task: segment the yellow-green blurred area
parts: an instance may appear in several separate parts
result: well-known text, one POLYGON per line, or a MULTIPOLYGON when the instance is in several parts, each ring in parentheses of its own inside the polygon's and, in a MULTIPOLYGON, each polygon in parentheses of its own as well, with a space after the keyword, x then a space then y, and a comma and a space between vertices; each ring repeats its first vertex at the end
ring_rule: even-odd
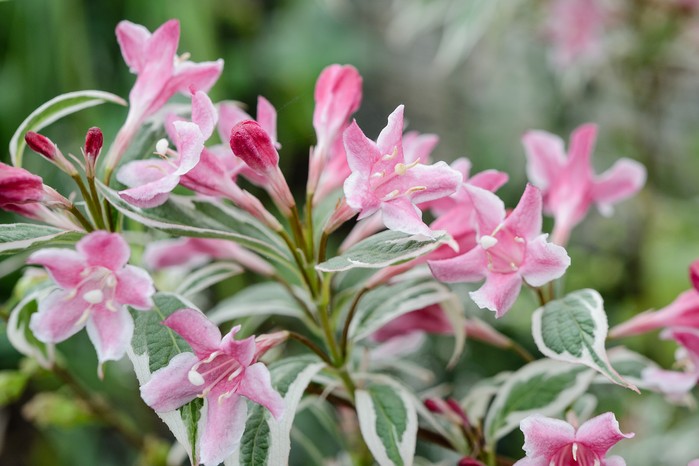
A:
MULTIPOLYGON (((225 99, 244 102, 253 113, 257 95, 265 95, 277 108, 282 169, 298 194, 304 189, 309 145, 315 144, 312 122, 314 82, 320 71, 331 63, 355 64, 364 78, 364 99, 356 118, 368 136, 375 137, 396 105, 405 104, 408 129, 438 134, 441 141, 433 155, 433 160, 469 157, 476 172, 490 168, 507 171, 511 181, 499 192, 509 207, 514 207, 526 184, 525 157, 520 138, 528 129, 543 129, 567 139, 572 129, 585 122, 599 123, 599 139, 593 158, 598 174, 622 157, 637 159, 648 168, 648 183, 639 195, 616 206, 615 215, 606 219, 594 210, 573 233, 568 250, 573 262, 564 280, 565 290, 595 288, 603 295, 611 326, 646 309, 664 307, 689 286, 687 267, 699 254, 699 15, 694 10, 669 7, 670 0, 616 0, 615 19, 606 27, 605 57, 590 64, 582 60, 563 70, 552 65, 551 46, 544 31, 549 2, 516 0, 209 0, 176 1, 0 0, 0 147, 6 148, 17 126, 38 106, 61 93, 87 89, 106 90, 126 98, 134 79, 122 59, 113 29, 122 18, 144 25, 151 31, 170 18, 181 20, 180 53, 190 52, 192 61, 225 60, 223 75, 210 93, 214 102, 225 99)), ((46 394, 62 385, 52 375, 34 366, 17 373, 21 357, 0 336, 0 370, 0 418, 0 464, 9 466, 162 464, 167 448, 155 442, 147 460, 136 455, 117 434, 110 432, 63 389, 46 394)), ((679 465, 689 457, 699 457, 697 412, 669 406, 656 394, 633 395, 618 387, 606 386, 599 390, 599 409, 614 409, 625 431, 637 431, 636 439, 622 442, 615 451, 626 456, 628 465, 679 465)), ((82 380, 145 430, 168 436, 162 424, 142 405, 129 364, 110 364, 103 384, 96 377, 94 352, 83 333, 58 348, 82 380)), ((108 145, 126 116, 126 109, 108 104, 69 117, 43 130, 66 153, 78 154, 88 127, 101 126, 108 145)), ((457 371, 447 375, 456 396, 464 396, 476 379, 519 367, 519 361, 483 345, 469 344, 457 371)), ((536 302, 526 289, 515 307, 497 325, 538 356, 528 327, 536 302)), ((674 360, 675 343, 660 341, 655 333, 608 344, 625 344, 670 368, 674 360)), ((25 155, 28 166, 66 196, 72 189, 67 179, 33 153, 25 155)), ((0 262, 0 297, 6 301, 18 276, 9 262, 0 262)), ((521 455, 521 433, 515 433, 501 446, 507 455, 521 455)), ((448 353, 452 342, 442 337, 433 340, 435 354, 448 353)), ((245 281, 240 280, 214 291, 223 296, 245 281)), ((18 221, 18 217, 0 213, 2 222, 18 221)), ((301 452, 296 464, 309 464, 301 452)), ((3 148, 1 159, 8 164, 9 154, 3 148)), ((488 310, 478 313, 493 322, 488 310)))

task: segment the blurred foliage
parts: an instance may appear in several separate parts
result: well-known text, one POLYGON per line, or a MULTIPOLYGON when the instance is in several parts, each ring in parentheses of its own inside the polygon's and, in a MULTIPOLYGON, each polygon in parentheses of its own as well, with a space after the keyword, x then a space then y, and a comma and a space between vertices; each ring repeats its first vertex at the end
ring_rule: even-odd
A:
MULTIPOLYGON (((364 102, 356 117, 369 136, 377 135, 391 109, 404 102, 410 129, 436 133, 442 138, 434 158, 450 160, 466 155, 473 161, 474 172, 493 167, 510 173, 511 181, 501 192, 509 207, 515 204, 526 182, 524 153, 518 138, 528 129, 544 129, 567 138, 571 130, 586 120, 600 123, 600 137, 593 161, 600 172, 622 156, 640 160, 649 168, 649 181, 642 195, 621 204, 610 220, 593 211, 573 234, 569 251, 573 264, 564 282, 568 290, 590 287, 602 292, 611 325, 645 309, 663 307, 689 286, 686 266, 699 255, 697 204, 699 200, 699 78, 699 19, 694 12, 674 10, 661 0, 612 1, 622 19, 608 29, 610 41, 606 61, 559 70, 552 67, 543 29, 547 1, 490 0, 490 7, 477 0, 323 0, 299 2, 288 0, 220 0, 95 2, 87 0, 13 0, 0 2, 0 147, 6 147, 18 124, 36 107, 60 93, 84 89, 102 89, 126 97, 134 80, 121 58, 113 30, 120 19, 128 19, 152 30, 171 17, 181 20, 180 52, 190 52, 194 61, 225 59, 224 75, 211 92, 213 100, 234 99, 253 107, 258 93, 264 95, 277 107, 283 171, 297 189, 305 185, 308 146, 314 143, 312 124, 313 86, 320 69, 331 63, 353 63, 364 76, 364 102)), ((686 432, 698 432, 696 413, 668 410, 657 396, 648 403, 610 388, 599 392, 600 406, 619 412, 625 431, 637 431, 637 440, 618 447, 632 465, 676 464, 699 453, 686 432), (683 448, 668 448, 673 432, 680 432, 673 444, 683 448)), ((9 407, 11 436, 0 454, 1 464, 129 464, 133 459, 113 437, 96 428, 47 429, 40 433, 25 424, 14 405, 9 407), (81 445, 78 454, 68 445, 81 445)), ((19 358, 6 341, 2 327, 0 343, 0 393, 0 405, 17 398, 30 418, 44 425, 81 424, 90 418, 65 395, 38 394, 46 380, 29 381, 16 370, 19 358)), ((151 430, 164 429, 152 413, 143 410, 129 365, 109 364, 104 384, 96 378, 94 354, 84 334, 59 346, 72 371, 87 386, 103 393, 111 402, 151 430)), ((463 396, 478 379, 518 366, 517 358, 472 342, 456 371, 445 373, 456 396, 463 396)), ((105 106, 84 111, 45 130, 67 152, 77 152, 88 127, 99 124, 109 142, 125 116, 125 109, 105 106)), ((528 326, 536 301, 525 293, 498 328, 534 351, 528 326)), ((672 364, 673 343, 661 342, 654 334, 623 342, 666 365, 672 364)), ((451 348, 447 338, 430 339, 430 350, 421 356, 428 367, 442 367, 451 348)), ((50 184, 65 190, 66 179, 37 157, 26 156, 28 164, 50 184)), ((5 262, 0 262, 0 301, 6 301, 18 277, 5 262)), ((214 291, 224 296, 250 282, 238 277, 214 291)), ((513 455, 519 454, 521 433, 515 433, 504 448, 513 455)), ((311 427, 302 434, 322 431, 307 415, 298 419, 311 427)), ((163 462, 163 445, 153 445, 153 463, 163 462)), ((309 444, 300 433, 294 443, 309 444)), ((0 220, 13 218, 2 212, 0 220)))

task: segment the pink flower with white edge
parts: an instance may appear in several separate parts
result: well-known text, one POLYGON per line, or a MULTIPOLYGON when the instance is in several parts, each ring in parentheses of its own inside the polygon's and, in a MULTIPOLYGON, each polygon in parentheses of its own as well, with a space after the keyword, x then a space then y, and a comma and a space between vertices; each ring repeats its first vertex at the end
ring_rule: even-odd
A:
POLYGON ((193 169, 199 161, 204 147, 204 143, 212 134, 217 118, 216 110, 208 96, 203 91, 197 91, 192 96, 192 122, 176 121, 172 124, 177 152, 169 150, 166 139, 159 141, 156 150, 162 159, 154 159, 140 160, 128 163, 121 168, 117 176, 119 181, 130 188, 119 192, 120 196, 128 202, 139 207, 146 208, 155 207, 164 203, 173 189, 179 184, 181 177, 193 169))
POLYGON ((446 196, 456 191, 462 180, 462 175, 443 162, 425 166, 417 161, 406 164, 402 142, 403 118, 403 106, 401 105, 388 117, 388 123, 375 142, 366 137, 355 120, 344 133, 344 140, 348 163, 352 172, 343 185, 347 205, 359 213, 358 219, 360 220, 380 211, 385 227, 410 234, 417 234, 431 237, 435 234, 422 220, 422 213, 415 205, 420 203, 446 196))
POLYGON ((537 414, 527 417, 520 423, 520 427, 525 437, 524 449, 526 457, 516 462, 514 466, 577 466, 588 465, 611 466, 625 466, 625 460, 618 456, 605 457, 609 450, 621 440, 634 437, 634 433, 623 434, 620 430, 619 425, 613 413, 608 412, 588 420, 577 428, 564 421, 550 418, 537 414))
POLYGON ((616 326, 610 330, 610 337, 616 338, 635 335, 666 327, 687 327, 699 329, 699 291, 691 289, 680 294, 671 304, 657 311, 647 311, 637 315, 625 322, 616 326))
POLYGON ((680 346, 676 354, 676 366, 683 367, 684 371, 672 371, 651 367, 644 369, 641 375, 643 380, 649 388, 657 390, 666 395, 672 400, 681 400, 699 381, 699 329, 687 327, 675 327, 667 329, 660 334, 663 339, 674 339, 680 346))
POLYGON ((542 131, 530 131, 523 136, 522 141, 526 152, 528 177, 533 184, 541 189, 544 197, 544 211, 556 219, 551 241, 561 245, 565 245, 573 228, 584 218, 592 204, 596 204, 602 214, 610 216, 613 210, 612 205, 635 194, 643 187, 646 177, 646 170, 639 162, 624 158, 617 161, 613 167, 600 175, 595 175, 590 161, 597 134, 597 126, 593 124, 586 124, 577 128, 572 134, 567 159, 565 154, 563 141, 555 135, 542 131))
POLYGON ((155 291, 151 278, 143 269, 127 264, 130 254, 129 246, 119 234, 97 231, 87 235, 76 244, 76 250, 52 248, 42 249, 30 255, 26 263, 44 266, 58 288, 39 301, 38 312, 32 315, 30 327, 38 339, 47 343, 57 343, 65 340, 85 327, 98 355, 100 376, 102 373, 102 364, 108 360, 119 360, 124 354, 133 336, 134 324, 126 305, 143 312, 153 307, 151 298, 155 291))
POLYGON ((199 396, 206 400, 199 428, 199 461, 206 466, 216 466, 237 449, 244 431, 247 413, 247 405, 244 397, 269 409, 275 418, 279 419, 284 410, 283 398, 272 388, 269 371, 263 363, 255 361, 259 355, 254 336, 239 341, 234 338, 241 326, 236 326, 222 338, 220 330, 200 312, 193 309, 182 309, 169 316, 162 322, 185 339, 194 351, 179 354, 170 360, 169 364, 153 373, 150 380, 141 387, 142 398, 154 410, 164 412, 175 410, 199 396))
POLYGON ((519 203, 509 216, 505 216, 504 204, 496 195, 483 189, 472 187, 468 189, 477 216, 477 246, 462 254, 452 258, 427 261, 436 279, 446 282, 476 282, 485 278, 485 284, 478 290, 469 294, 478 307, 494 310, 498 318, 503 316, 515 302, 524 279, 531 286, 537 287, 562 276, 571 261, 563 247, 547 242, 547 235, 541 233, 542 223, 542 202, 540 190, 528 184, 519 203))
POLYGON ((145 118, 158 110, 177 92, 188 94, 191 87, 207 93, 222 73, 223 63, 220 59, 214 62, 193 63, 187 60, 187 53, 179 58, 177 54, 180 32, 180 26, 178 20, 169 20, 151 34, 145 27, 123 20, 117 25, 116 33, 123 57, 131 72, 137 74, 137 79, 129 95, 130 107, 126 122, 119 132, 107 158, 106 165, 108 169, 113 169, 117 164, 126 147, 145 118))

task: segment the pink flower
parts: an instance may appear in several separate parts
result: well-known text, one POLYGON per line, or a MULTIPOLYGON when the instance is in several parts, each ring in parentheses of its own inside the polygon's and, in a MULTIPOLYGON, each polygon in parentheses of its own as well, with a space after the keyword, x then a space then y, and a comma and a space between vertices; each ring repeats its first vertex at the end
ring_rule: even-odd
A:
POLYGON ((616 338, 639 334, 665 327, 687 327, 699 329, 699 291, 691 289, 682 293, 669 305, 657 311, 647 311, 637 315, 628 321, 616 326, 610 332, 610 337, 616 338))
POLYGON ((212 134, 217 118, 216 110, 208 96, 203 91, 198 91, 192 95, 192 122, 176 121, 172 123, 177 153, 169 149, 166 141, 159 142, 156 149, 162 158, 142 160, 131 162, 123 166, 117 176, 119 181, 131 188, 119 192, 120 196, 128 202, 139 207, 148 208, 160 205, 166 201, 170 193, 179 183, 181 177, 193 169, 199 161, 204 147, 204 143, 212 134))
POLYGON ((625 466, 625 462, 620 456, 606 457, 608 450, 621 440, 634 437, 633 433, 624 434, 620 431, 618 423, 613 413, 607 412, 585 422, 577 429, 568 423, 536 414, 528 417, 520 423, 520 427, 525 437, 525 442, 523 448, 526 453, 526 457, 518 461, 514 466, 577 466, 588 465, 611 466, 625 466))
POLYGON ((194 351, 177 354, 167 366, 154 372, 150 380, 141 387, 141 394, 146 404, 157 411, 165 412, 175 410, 199 396, 204 398, 203 426, 199 427, 199 461, 207 466, 218 465, 237 448, 245 427, 247 406, 243 396, 266 407, 277 420, 283 414, 284 406, 281 396, 272 388, 269 371, 264 364, 255 361, 259 355, 254 336, 235 341, 234 336, 241 329, 238 325, 222 338, 219 329, 200 312, 193 309, 183 309, 170 315, 163 323, 183 337, 194 351))
POLYGON ((687 327, 671 327, 661 333, 661 337, 665 339, 674 339, 680 346, 676 355, 677 361, 676 365, 684 368, 684 371, 671 371, 653 367, 649 367, 643 370, 642 375, 643 380, 650 388, 655 389, 666 395, 671 399, 679 400, 689 392, 699 381, 699 329, 687 327))
POLYGON ((401 105, 388 117, 388 123, 375 142, 368 139, 354 121, 344 133, 344 139, 348 163, 353 173, 345 180, 344 189, 347 206, 359 212, 359 220, 380 211, 386 228, 412 234, 433 236, 433 232, 422 220, 422 213, 415 205, 446 196, 456 191, 462 180, 461 175, 443 162, 428 166, 416 161, 406 164, 402 146, 403 106, 401 105))
POLYGON ((53 280, 59 288, 39 301, 39 311, 31 316, 30 328, 38 339, 47 343, 57 343, 65 340, 86 326, 89 337, 96 349, 101 369, 103 361, 120 359, 124 354, 131 340, 134 326, 132 318, 126 306, 139 310, 149 310, 153 305, 151 297, 155 291, 150 277, 143 269, 127 265, 130 254, 129 245, 117 234, 98 231, 86 236, 77 243, 76 250, 49 248, 35 252, 28 258, 27 263, 44 266, 53 280))
POLYGON ((594 174, 590 160, 597 134, 597 125, 587 124, 579 127, 572 134, 567 160, 564 152, 563 141, 555 135, 541 131, 531 131, 525 134, 522 139, 527 157, 527 170, 530 181, 542 190, 544 198, 544 211, 555 218, 555 225, 552 237, 554 243, 565 245, 572 230, 584 217, 592 204, 596 204, 602 214, 611 215, 612 205, 633 195, 641 189, 645 182, 646 176, 645 168, 638 162, 628 159, 619 159, 613 167, 598 176, 594 174))
POLYGON ((469 294, 478 306, 495 311, 498 318, 503 316, 513 304, 519 293, 523 279, 531 286, 540 286, 563 275, 571 261, 564 248, 546 241, 547 235, 541 233, 542 223, 542 200, 539 190, 528 184, 520 201, 510 215, 506 217, 503 203, 496 195, 483 189, 472 187, 468 190, 476 212, 477 220, 477 246, 458 256, 446 259, 427 261, 436 279, 446 282, 475 282, 485 278, 485 284, 478 290, 469 294))
POLYGON ((690 280, 695 289, 699 291, 699 260, 695 260, 690 266, 689 270, 690 280))
POLYGON ((553 45, 553 62, 559 68, 566 68, 581 60, 589 61, 598 59, 603 51, 603 44, 604 26, 606 13, 599 0, 553 0, 550 5, 549 16, 547 23, 547 30, 549 38, 553 45))
POLYGON ((43 181, 41 177, 35 175, 24 169, 11 166, 0 162, 0 209, 14 211, 15 206, 24 204, 40 202, 44 197, 44 192, 43 181))
POLYGON ((115 30, 123 57, 131 72, 137 74, 137 79, 129 95, 130 107, 126 122, 118 134, 116 140, 107 157, 107 167, 110 171, 116 166, 126 147, 145 118, 158 110, 177 92, 188 94, 191 88, 206 92, 211 88, 221 74, 223 63, 221 59, 214 62, 194 63, 176 55, 180 32, 179 22, 171 19, 151 34, 145 27, 126 21, 120 22, 115 30))

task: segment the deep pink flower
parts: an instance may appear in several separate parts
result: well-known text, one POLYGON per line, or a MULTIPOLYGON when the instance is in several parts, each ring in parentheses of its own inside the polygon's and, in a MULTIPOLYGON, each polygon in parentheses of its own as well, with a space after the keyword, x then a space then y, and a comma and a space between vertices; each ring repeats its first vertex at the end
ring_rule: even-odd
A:
POLYGON ((665 327, 687 327, 699 329, 699 292, 695 289, 691 289, 680 294, 671 304, 657 311, 647 311, 635 316, 628 321, 614 327, 610 332, 611 337, 616 338, 639 334, 665 327))
POLYGON ((422 213, 415 205, 446 196, 456 191, 462 180, 461 174, 452 169, 444 161, 429 166, 421 164, 417 161, 406 164, 402 146, 403 106, 401 105, 388 117, 388 123, 375 142, 367 138, 354 121, 344 133, 344 139, 348 163, 353 172, 344 183, 346 202, 349 207, 359 212, 359 220, 380 211, 386 228, 412 234, 433 236, 433 232, 422 220, 422 213))
POLYGON ((110 170, 115 167, 127 146, 145 118, 158 110, 177 92, 188 94, 192 88, 207 93, 221 74, 223 63, 220 59, 214 62, 194 63, 176 55, 180 32, 179 21, 170 19, 151 34, 145 27, 124 20, 117 25, 116 33, 123 57, 131 72, 137 74, 137 79, 129 95, 130 107, 126 122, 119 132, 107 158, 106 165, 110 170))
POLYGON ((140 160, 128 163, 121 168, 117 176, 119 181, 130 188, 119 192, 120 196, 130 203, 139 207, 148 208, 160 205, 166 201, 170 193, 179 183, 181 177, 193 169, 199 161, 204 147, 204 143, 211 135, 215 126, 217 117, 216 111, 209 97, 204 92, 198 91, 192 95, 192 122, 176 121, 172 124, 177 152, 172 151, 166 145, 156 148, 162 159, 154 159, 140 160))
POLYGON ((564 246, 572 230, 584 217, 592 204, 596 204, 602 214, 611 215, 612 205, 633 195, 641 189, 646 180, 646 169, 639 163, 629 159, 620 159, 610 169, 598 176, 594 174, 590 159, 596 139, 597 125, 587 124, 579 127, 572 133, 567 160, 564 151, 563 141, 555 135, 541 131, 529 131, 522 139, 527 154, 527 170, 530 181, 542 190, 544 198, 544 211, 554 217, 555 223, 551 241, 564 246))
POLYGON ((152 307, 151 297, 155 291, 150 276, 142 269, 127 264, 130 254, 129 246, 119 234, 96 231, 82 238, 76 245, 76 251, 66 249, 48 248, 35 252, 28 258, 27 263, 44 266, 53 280, 59 288, 39 301, 39 311, 33 315, 29 326, 39 340, 49 343, 56 343, 65 340, 86 326, 90 338, 96 349, 101 368, 104 361, 121 359, 130 343, 134 326, 132 318, 126 306, 145 311, 152 307))
POLYGON ((571 261, 563 247, 547 242, 547 234, 542 234, 542 200, 539 190, 528 184, 520 201, 510 215, 506 217, 503 202, 494 194, 481 188, 469 187, 468 191, 474 206, 477 218, 477 246, 462 254, 452 258, 427 261, 436 279, 446 282, 475 282, 485 278, 485 284, 478 290, 469 294, 478 306, 495 311, 497 317, 502 317, 512 306, 519 293, 523 279, 531 286, 540 286, 563 275, 571 261))
POLYGON ((238 447, 246 422, 247 406, 243 396, 266 407, 277 420, 283 414, 284 406, 281 396, 272 388, 269 371, 264 364, 255 361, 259 355, 254 336, 235 341, 234 336, 241 329, 238 325, 222 338, 219 329, 200 312, 193 309, 183 309, 170 315, 163 323, 183 337, 192 348, 193 353, 187 352, 176 355, 167 366, 154 372, 150 380, 141 387, 141 394, 146 404, 157 411, 164 412, 175 410, 198 396, 204 398, 203 426, 199 430, 199 461, 207 466, 217 466, 238 447))
POLYGON ((14 211, 13 207, 17 205, 40 202, 44 197, 43 181, 41 177, 35 175, 24 169, 11 166, 0 162, 0 209, 14 211))
POLYGON ((634 437, 633 433, 624 434, 620 431, 618 423, 613 413, 607 412, 585 422, 577 429, 568 423, 561 420, 550 418, 536 414, 528 417, 520 423, 520 427, 525 437, 524 449, 527 457, 518 461, 514 466, 581 466, 585 465, 614 466, 625 466, 625 462, 620 456, 606 457, 608 450, 621 440, 634 437))

